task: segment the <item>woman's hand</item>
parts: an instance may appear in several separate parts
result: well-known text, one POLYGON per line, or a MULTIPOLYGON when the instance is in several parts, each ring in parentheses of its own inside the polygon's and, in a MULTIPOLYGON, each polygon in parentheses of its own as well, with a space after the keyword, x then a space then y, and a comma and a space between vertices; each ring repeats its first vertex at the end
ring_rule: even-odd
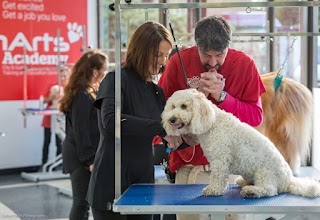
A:
POLYGON ((176 150, 183 142, 182 138, 179 136, 174 136, 168 135, 163 138, 167 141, 167 146, 173 150, 176 150))
POLYGON ((182 138, 184 141, 185 142, 190 146, 194 146, 198 144, 199 144, 199 142, 197 138, 195 136, 191 135, 182 135, 182 138))
POLYGON ((92 172, 94 168, 94 164, 91 164, 89 167, 89 171, 92 172))

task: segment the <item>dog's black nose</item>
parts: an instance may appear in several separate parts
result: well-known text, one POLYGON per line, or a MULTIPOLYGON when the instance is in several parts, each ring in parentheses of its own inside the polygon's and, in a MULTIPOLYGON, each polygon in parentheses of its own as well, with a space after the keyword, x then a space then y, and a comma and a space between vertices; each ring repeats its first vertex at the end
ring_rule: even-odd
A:
POLYGON ((173 116, 174 117, 172 117, 168 120, 172 123, 175 123, 177 119, 177 118, 173 116))

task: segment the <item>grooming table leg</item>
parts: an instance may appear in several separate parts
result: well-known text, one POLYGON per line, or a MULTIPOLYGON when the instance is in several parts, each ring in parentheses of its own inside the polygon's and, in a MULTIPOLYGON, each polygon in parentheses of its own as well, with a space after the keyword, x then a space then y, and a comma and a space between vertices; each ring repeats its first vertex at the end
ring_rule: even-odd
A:
POLYGON ((225 214, 211 214, 211 220, 225 220, 225 214))

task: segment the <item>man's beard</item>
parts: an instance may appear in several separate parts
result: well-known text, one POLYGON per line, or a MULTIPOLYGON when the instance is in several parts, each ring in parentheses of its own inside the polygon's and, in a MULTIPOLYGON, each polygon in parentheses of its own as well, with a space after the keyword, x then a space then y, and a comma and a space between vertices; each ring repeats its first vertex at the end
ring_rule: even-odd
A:
POLYGON ((213 67, 207 63, 205 64, 204 65, 205 69, 209 71, 210 70, 214 68, 214 69, 218 71, 218 69, 221 67, 219 66, 221 65, 217 64, 213 67))

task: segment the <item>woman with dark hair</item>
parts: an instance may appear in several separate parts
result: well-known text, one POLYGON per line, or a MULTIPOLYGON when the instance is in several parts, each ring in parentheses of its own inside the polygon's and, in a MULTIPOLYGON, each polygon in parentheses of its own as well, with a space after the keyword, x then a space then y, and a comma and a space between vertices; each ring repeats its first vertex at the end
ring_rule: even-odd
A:
POLYGON ((72 186, 73 202, 69 217, 70 220, 77 220, 88 219, 89 215, 89 205, 86 199, 87 191, 94 160, 95 154, 99 141, 99 132, 97 118, 97 111, 93 104, 96 98, 96 94, 100 85, 100 81, 104 78, 108 67, 108 60, 107 55, 97 50, 92 50, 83 54, 74 66, 68 84, 64 90, 64 95, 59 104, 59 108, 66 116, 66 137, 64 141, 62 153, 63 157, 63 173, 70 173, 70 177, 72 186))
MULTIPOLYGON (((173 45, 173 39, 170 33, 162 24, 154 22, 146 22, 135 31, 128 46, 126 59, 121 71, 121 191, 126 190, 131 184, 140 183, 154 183, 154 159, 152 145, 152 140, 154 136, 159 135, 163 137, 171 143, 176 142, 169 147, 176 147, 182 143, 181 138, 165 136, 165 132, 161 124, 161 116, 165 103, 165 98, 162 90, 152 81, 153 77, 159 73, 161 67, 165 65, 168 56, 173 45)), ((94 164, 94 169, 91 176, 88 193, 88 200, 91 205, 93 214, 95 220, 111 220, 124 219, 151 220, 153 215, 131 215, 125 216, 112 212, 112 207, 115 197, 115 125, 115 72, 109 72, 102 82, 94 105, 98 108, 98 120, 100 132, 100 141, 94 164)))

